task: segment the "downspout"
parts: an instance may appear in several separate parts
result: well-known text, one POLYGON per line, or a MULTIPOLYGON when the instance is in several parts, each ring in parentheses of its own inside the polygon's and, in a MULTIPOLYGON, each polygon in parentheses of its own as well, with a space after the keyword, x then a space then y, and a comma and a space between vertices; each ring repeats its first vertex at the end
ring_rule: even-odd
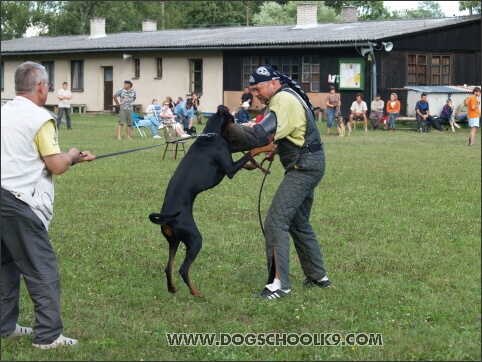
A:
POLYGON ((377 92, 377 75, 376 60, 373 48, 373 44, 372 42, 368 42, 368 46, 369 46, 372 66, 372 73, 371 92, 371 100, 375 99, 375 96, 377 92))

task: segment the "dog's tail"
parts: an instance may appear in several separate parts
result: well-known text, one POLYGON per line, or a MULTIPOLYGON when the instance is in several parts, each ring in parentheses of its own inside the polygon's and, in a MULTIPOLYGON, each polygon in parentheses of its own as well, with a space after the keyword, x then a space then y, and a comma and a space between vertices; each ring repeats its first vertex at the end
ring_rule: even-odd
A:
POLYGON ((179 216, 180 212, 177 213, 173 215, 163 215, 159 213, 151 213, 149 216, 149 218, 152 223, 160 225, 166 223, 169 219, 173 219, 179 216))

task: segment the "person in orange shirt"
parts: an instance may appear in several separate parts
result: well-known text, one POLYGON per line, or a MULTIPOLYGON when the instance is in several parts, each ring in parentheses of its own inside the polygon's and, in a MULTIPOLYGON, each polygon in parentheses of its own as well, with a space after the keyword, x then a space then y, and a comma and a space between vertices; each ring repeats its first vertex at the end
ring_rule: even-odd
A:
POLYGON ((470 128, 469 139, 469 146, 475 146, 475 135, 479 126, 481 112, 480 114, 480 102, 477 97, 479 97, 481 93, 481 89, 479 87, 475 87, 472 92, 472 94, 469 98, 467 104, 467 114, 468 124, 470 128))
POLYGON ((391 99, 387 102, 386 109, 386 110, 389 116, 387 123, 389 130, 393 132, 395 129, 395 119, 399 116, 401 108, 401 104, 396 93, 391 93, 390 98, 391 99))

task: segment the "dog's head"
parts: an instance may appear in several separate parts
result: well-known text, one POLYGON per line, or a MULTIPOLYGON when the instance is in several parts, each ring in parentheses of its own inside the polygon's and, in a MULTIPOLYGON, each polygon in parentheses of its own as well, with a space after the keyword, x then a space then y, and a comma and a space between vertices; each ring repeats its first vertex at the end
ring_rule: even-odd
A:
POLYGON ((215 133, 223 136, 224 137, 227 133, 227 131, 232 124, 234 124, 234 116, 230 113, 228 108, 223 105, 219 105, 216 113, 209 118, 203 131, 203 133, 215 133))

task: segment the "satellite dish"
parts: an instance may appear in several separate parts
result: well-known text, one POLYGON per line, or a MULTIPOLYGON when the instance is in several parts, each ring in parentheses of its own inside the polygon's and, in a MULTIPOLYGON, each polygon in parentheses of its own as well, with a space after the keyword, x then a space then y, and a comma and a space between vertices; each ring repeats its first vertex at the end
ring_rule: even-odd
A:
POLYGON ((123 59, 125 60, 133 58, 132 57, 132 55, 130 54, 123 54, 123 59))
POLYGON ((382 44, 387 52, 390 52, 393 48, 393 43, 391 42, 383 42, 380 44, 382 44))
POLYGON ((370 50, 369 48, 361 48, 361 52, 362 56, 364 56, 371 51, 370 50))

